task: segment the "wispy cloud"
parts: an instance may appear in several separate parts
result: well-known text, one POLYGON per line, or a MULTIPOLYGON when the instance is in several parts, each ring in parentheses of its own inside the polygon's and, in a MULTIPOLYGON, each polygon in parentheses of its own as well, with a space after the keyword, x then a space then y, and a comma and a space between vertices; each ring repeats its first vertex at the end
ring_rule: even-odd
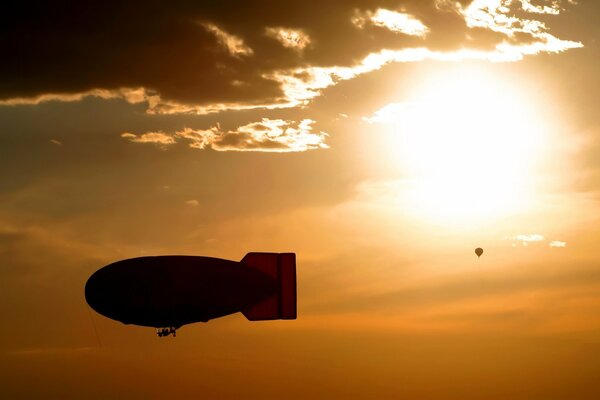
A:
POLYGON ((132 133, 126 132, 121 134, 121 138, 122 137, 132 142, 137 143, 141 143, 154 144, 162 148, 167 148, 165 147, 171 145, 176 142, 173 137, 163 132, 159 131, 157 132, 149 132, 138 135, 132 133))
POLYGON ((212 142, 211 147, 216 150, 223 151, 259 151, 282 152, 295 152, 329 147, 324 142, 327 134, 323 132, 314 132, 312 126, 315 121, 309 119, 305 119, 296 124, 295 121, 287 121, 279 119, 275 120, 263 118, 262 121, 248 124, 240 127, 237 130, 228 132, 219 136, 218 139, 212 142))
POLYGON ((137 88, 102 89, 97 88, 82 92, 74 93, 52 93, 29 97, 17 97, 9 99, 0 100, 0 105, 10 106, 23 105, 37 105, 43 103, 54 101, 65 102, 74 102, 83 100, 84 98, 93 97, 106 100, 115 99, 123 99, 129 103, 134 104, 144 102, 151 102, 155 99, 151 93, 141 86, 137 88))
POLYGON ((310 43, 310 37, 303 31, 298 29, 294 29, 279 27, 268 27, 265 31, 268 36, 280 42, 284 47, 289 48, 295 49, 300 51, 307 47, 310 43))
POLYGON ((563 241, 553 240, 554 241, 550 241, 549 246, 552 247, 562 248, 566 247, 567 243, 563 241))
POLYGON ((520 0, 521 5, 524 11, 540 14, 547 14, 558 15, 560 12, 560 0, 551 0, 549 5, 536 5, 532 4, 530 0, 520 0))
POLYGON ((214 34, 221 45, 227 50, 229 54, 235 57, 246 56, 253 55, 254 51, 244 43, 243 39, 236 36, 228 33, 218 27, 214 24, 210 23, 206 23, 202 25, 210 32, 214 34))
POLYGON ((522 234, 512 237, 513 241, 514 240, 525 242, 540 242, 544 240, 544 236, 539 234, 522 234))
POLYGON ((538 234, 521 234, 506 238, 506 239, 514 242, 513 247, 520 243, 521 245, 526 247, 532 244, 538 244, 547 243, 548 247, 563 248, 568 244, 564 241, 556 240, 549 240, 544 237, 544 235, 538 234))
POLYGON ((321 131, 315 132, 312 126, 316 122, 310 119, 305 119, 299 122, 279 119, 272 119, 264 118, 258 122, 254 122, 241 126, 234 130, 225 131, 218 125, 205 129, 198 129, 186 128, 171 135, 160 132, 151 132, 138 135, 124 132, 121 136, 135 142, 142 143, 153 143, 163 145, 175 144, 177 138, 187 140, 190 148, 203 149, 210 148, 217 151, 250 151, 273 152, 298 152, 316 149, 329 148, 325 141, 327 134, 321 131))
MULTIPOLYGON (((504 34, 508 39, 496 46, 497 50, 508 54, 513 53, 520 56, 537 54, 545 52, 556 53, 570 49, 583 47, 582 43, 568 40, 562 40, 550 34, 544 22, 538 20, 521 18, 511 13, 511 6, 515 5, 515 0, 474 0, 470 5, 460 10, 469 28, 482 28, 504 34), (516 38, 518 34, 530 36, 531 42, 516 38)), ((525 11, 540 14, 559 14, 560 10, 558 2, 552 2, 552 6, 534 6, 527 0, 520 0, 521 9, 525 11)))
POLYGON ((369 23, 375 26, 382 27, 398 33, 402 33, 407 35, 424 37, 430 29, 413 15, 381 8, 374 13, 369 11, 365 12, 357 12, 351 20, 354 25, 362 29, 369 23))

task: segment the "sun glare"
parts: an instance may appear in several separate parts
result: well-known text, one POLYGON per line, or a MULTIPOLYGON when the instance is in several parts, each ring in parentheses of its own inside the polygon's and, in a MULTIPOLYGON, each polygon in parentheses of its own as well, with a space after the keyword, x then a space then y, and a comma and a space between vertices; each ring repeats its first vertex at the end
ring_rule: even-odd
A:
POLYGON ((544 131, 543 122, 526 96, 520 94, 518 88, 509 82, 494 79, 488 75, 470 71, 459 74, 434 78, 416 89, 408 102, 391 105, 379 111, 379 118, 392 118, 394 126, 392 147, 397 166, 405 179, 405 195, 412 209, 425 217, 446 222, 471 223, 473 219, 484 215, 498 217, 514 211, 521 211, 527 202, 528 193, 532 188, 535 168, 542 156, 544 145, 544 131))

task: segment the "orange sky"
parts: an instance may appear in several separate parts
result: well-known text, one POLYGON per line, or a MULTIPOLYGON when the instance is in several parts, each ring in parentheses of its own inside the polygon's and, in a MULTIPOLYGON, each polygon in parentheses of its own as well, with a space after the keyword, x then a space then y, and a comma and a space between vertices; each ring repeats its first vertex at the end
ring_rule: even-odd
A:
POLYGON ((0 397, 10 399, 53 398, 89 398, 334 399, 590 399, 600 397, 600 277, 598 245, 600 226, 597 92, 599 88, 598 4, 590 0, 354 1, 343 2, 245 3, 141 2, 41 6, 33 10, 10 5, 1 25, 0 106, 0 301, 0 397), (238 260, 251 250, 297 253, 298 320, 249 322, 240 314, 182 327, 176 338, 157 338, 153 329, 123 325, 90 311, 82 294, 85 281, 97 269, 116 260, 145 255, 174 254, 202 255, 238 260), (477 246, 485 249, 479 260, 473 251, 477 246))

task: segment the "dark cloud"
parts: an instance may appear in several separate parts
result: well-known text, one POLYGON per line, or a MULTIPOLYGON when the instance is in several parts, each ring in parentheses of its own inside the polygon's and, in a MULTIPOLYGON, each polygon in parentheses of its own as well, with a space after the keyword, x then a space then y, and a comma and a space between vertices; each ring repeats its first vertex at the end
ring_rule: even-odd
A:
MULTIPOLYGON (((255 107, 295 106, 314 97, 318 91, 335 83, 378 68, 390 62, 419 60, 425 58, 441 58, 436 52, 467 48, 492 51, 512 31, 542 44, 550 38, 540 33, 545 27, 538 27, 540 32, 522 32, 515 28, 524 26, 521 19, 513 20, 508 27, 487 19, 500 11, 493 9, 468 16, 468 5, 437 0, 429 1, 354 0, 341 2, 306 1, 294 3, 262 0, 253 2, 228 2, 227 8, 217 1, 194 2, 190 1, 133 1, 124 3, 112 1, 76 3, 65 1, 39 4, 34 7, 24 3, 5 5, 1 18, 0 48, 4 57, 1 66, 0 99, 32 98, 49 94, 89 94, 101 97, 124 97, 133 102, 147 101, 154 112, 204 112, 255 107), (364 19, 375 14, 379 8, 409 15, 426 29, 427 35, 414 35, 383 21, 359 24, 351 22, 359 15, 364 19), (366 56, 385 49, 398 50, 407 48, 425 48, 432 53, 385 55, 380 61, 357 70, 339 70, 313 71, 312 67, 359 67, 366 56), (292 32, 300 32, 311 43, 300 51, 274 38, 273 29, 288 29, 292 32), (113 90, 118 92, 99 92, 94 89, 113 90)), ((558 42, 544 48, 512 54, 512 58, 541 51, 560 51, 575 45, 558 42)))

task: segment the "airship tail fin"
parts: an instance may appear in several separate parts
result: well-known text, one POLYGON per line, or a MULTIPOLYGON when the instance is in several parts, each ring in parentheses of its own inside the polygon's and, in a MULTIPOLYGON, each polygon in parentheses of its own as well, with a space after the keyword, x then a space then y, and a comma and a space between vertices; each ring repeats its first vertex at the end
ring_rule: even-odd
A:
POLYGON ((240 261, 250 267, 260 271, 274 278, 278 284, 279 289, 275 294, 243 311, 244 316, 250 321, 284 319, 296 319, 297 314, 296 299, 296 261, 294 253, 249 253, 240 261))

